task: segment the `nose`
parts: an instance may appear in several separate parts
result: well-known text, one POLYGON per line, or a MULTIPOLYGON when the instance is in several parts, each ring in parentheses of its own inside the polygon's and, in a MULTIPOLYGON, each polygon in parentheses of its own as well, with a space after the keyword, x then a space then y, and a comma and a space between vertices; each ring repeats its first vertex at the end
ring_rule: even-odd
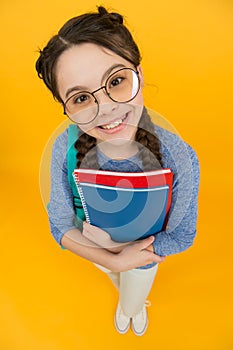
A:
POLYGON ((98 102, 99 106, 99 111, 98 115, 101 116, 109 115, 112 112, 117 108, 117 102, 115 102, 112 100, 111 100, 106 91, 104 88, 105 87, 102 87, 95 92, 95 97, 98 102))
POLYGON ((101 102, 99 105, 99 111, 98 116, 100 117, 111 116, 109 115, 117 109, 117 104, 114 102, 110 100, 110 101, 103 103, 101 102))

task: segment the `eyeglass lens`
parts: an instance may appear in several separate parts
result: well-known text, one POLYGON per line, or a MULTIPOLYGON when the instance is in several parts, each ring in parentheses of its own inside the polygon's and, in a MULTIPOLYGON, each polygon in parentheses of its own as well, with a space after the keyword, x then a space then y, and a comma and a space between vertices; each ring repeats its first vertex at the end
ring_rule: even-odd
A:
MULTIPOLYGON (((115 72, 109 76, 104 87, 105 91, 111 100, 115 102, 121 103, 125 103, 131 101, 137 94, 139 90, 139 78, 137 72, 130 68, 124 68, 115 72)), ((80 124, 86 124, 92 121, 97 116, 99 108, 98 100, 94 97, 94 93, 86 92, 87 91, 82 91, 75 94, 69 98, 66 102, 65 106, 65 110, 70 119, 80 124)))

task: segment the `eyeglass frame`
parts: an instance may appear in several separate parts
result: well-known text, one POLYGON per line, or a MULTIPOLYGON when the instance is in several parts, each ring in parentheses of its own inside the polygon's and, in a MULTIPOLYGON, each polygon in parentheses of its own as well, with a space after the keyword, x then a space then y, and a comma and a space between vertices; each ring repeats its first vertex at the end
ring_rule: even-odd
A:
MULTIPOLYGON (((95 95, 94 94, 99 91, 104 89, 105 90, 105 94, 114 102, 119 103, 127 103, 133 100, 137 95, 139 91, 141 86, 140 83, 139 72, 135 66, 135 70, 132 68, 128 67, 124 67, 112 73, 108 76, 104 85, 97 89, 92 92, 86 91, 80 91, 79 93, 87 93, 93 96, 95 103, 97 103, 97 111, 95 117, 89 121, 84 123, 85 122, 79 123, 77 121, 77 124, 84 125, 88 124, 94 121, 98 115, 99 111, 99 103, 95 95), (137 92, 134 97, 130 99, 123 102, 120 102, 113 99, 110 95, 107 90, 107 83, 111 76, 122 70, 127 70, 125 69, 130 70, 137 74, 138 80, 138 88, 137 92)), ((77 94, 77 92, 72 95, 64 102, 62 102, 63 107, 63 111, 64 115, 68 116, 72 121, 74 121, 66 112, 66 105, 69 100, 74 96, 77 94)))

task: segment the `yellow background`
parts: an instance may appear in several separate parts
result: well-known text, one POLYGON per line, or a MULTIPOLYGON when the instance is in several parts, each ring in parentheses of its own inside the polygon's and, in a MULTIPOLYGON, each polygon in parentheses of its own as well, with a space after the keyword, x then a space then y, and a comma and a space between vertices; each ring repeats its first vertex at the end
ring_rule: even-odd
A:
POLYGON ((5 350, 32 350, 147 349, 229 350, 233 348, 232 323, 232 252, 233 236, 231 220, 232 216, 232 167, 233 33, 233 2, 229 0, 146 0, 137 2, 130 0, 106 1, 102 3, 125 15, 127 23, 142 51, 145 79, 148 84, 155 84, 157 88, 147 87, 145 93, 148 104, 171 122, 185 140, 193 146, 199 157, 201 168, 201 180, 199 200, 198 234, 194 246, 184 253, 170 257, 162 264, 150 295, 152 306, 149 310, 150 325, 145 337, 138 338, 131 332, 121 337, 115 330, 113 324, 113 316, 117 298, 117 294, 106 276, 94 268, 92 264, 58 247, 50 234, 45 210, 40 196, 39 177, 40 162, 43 150, 52 133, 64 119, 60 106, 54 102, 50 94, 36 76, 34 65, 37 58, 37 52, 68 18, 95 8, 96 1, 26 0, 1 1, 0 12, 1 40, 0 70, 1 82, 1 135, 0 139, 1 159, 1 246, 0 261, 1 271, 0 294, 0 349, 5 350))

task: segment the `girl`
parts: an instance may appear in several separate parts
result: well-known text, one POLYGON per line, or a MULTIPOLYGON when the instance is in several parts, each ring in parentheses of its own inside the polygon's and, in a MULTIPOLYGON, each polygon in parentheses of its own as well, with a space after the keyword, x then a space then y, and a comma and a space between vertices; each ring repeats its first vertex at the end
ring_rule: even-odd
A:
POLYGON ((51 231, 57 243, 76 254, 91 261, 109 276, 119 292, 119 300, 114 318, 117 331, 122 334, 127 332, 132 322, 132 331, 137 335, 143 335, 147 329, 148 321, 146 309, 146 299, 151 289, 158 266, 167 256, 183 251, 191 246, 196 235, 197 201, 199 178, 199 167, 196 155, 192 148, 176 135, 152 123, 143 102, 142 88, 144 84, 142 70, 140 64, 141 59, 139 50, 130 33, 123 23, 123 17, 117 13, 109 13, 104 7, 99 7, 97 13, 89 13, 70 19, 40 52, 36 67, 39 76, 63 107, 65 113, 77 126, 77 140, 74 145, 77 159, 77 167, 134 172, 157 169, 162 167, 171 168, 174 175, 171 210, 166 230, 142 240, 120 244, 112 241, 107 233, 85 222, 82 224, 75 214, 75 200, 68 180, 67 169, 67 151, 68 133, 66 129, 56 140, 53 147, 51 170, 52 183, 49 212, 51 231))

